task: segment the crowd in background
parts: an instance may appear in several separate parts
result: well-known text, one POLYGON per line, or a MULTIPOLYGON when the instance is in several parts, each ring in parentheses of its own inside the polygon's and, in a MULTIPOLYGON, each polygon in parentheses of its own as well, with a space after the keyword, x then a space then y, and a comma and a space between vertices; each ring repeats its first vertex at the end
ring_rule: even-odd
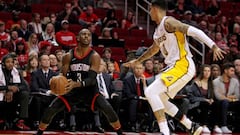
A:
MULTIPOLYGON (((146 48, 139 44, 137 50, 128 50, 123 46, 118 47, 126 37, 123 36, 113 29, 120 29, 123 31, 129 31, 140 28, 135 22, 134 11, 130 10, 125 18, 117 18, 116 12, 118 9, 113 0, 67 0, 63 4, 62 10, 58 12, 53 12, 49 11, 47 16, 43 16, 39 13, 32 13, 32 21, 27 21, 27 18, 21 18, 20 14, 24 12, 30 12, 33 10, 31 4, 36 3, 40 3, 44 0, 32 1, 17 0, 12 2, 0 0, 0 12, 11 12, 12 19, 8 20, 2 20, 0 16, 0 58, 1 62, 0 71, 0 124, 2 129, 14 129, 27 130, 36 129, 44 111, 55 97, 50 92, 49 82, 52 77, 58 75, 61 70, 63 55, 71 49, 77 46, 76 35, 81 30, 76 28, 88 28, 92 33, 92 46, 102 57, 100 72, 101 71, 102 79, 97 79, 99 84, 102 81, 105 90, 101 93, 111 104, 119 116, 125 130, 136 132, 146 131, 153 132, 159 130, 154 124, 154 118, 149 105, 144 97, 144 87, 147 87, 164 68, 164 58, 159 54, 132 69, 127 69, 121 66, 122 62, 118 59, 114 59, 113 47, 117 47, 121 50, 125 50, 126 61, 130 60, 142 54, 146 48), (106 16, 101 18, 95 13, 96 9, 105 9, 106 16), (78 25, 73 30, 69 28, 74 25, 78 25)), ((233 5, 239 3, 217 0, 169 0, 169 6, 168 14, 173 16, 179 19, 183 22, 199 28, 215 41, 217 45, 226 52, 225 59, 221 61, 212 61, 212 52, 206 49, 205 62, 207 64, 202 65, 200 56, 193 51, 193 56, 198 68, 195 79, 185 87, 173 101, 181 108, 181 110, 200 123, 204 128, 205 133, 215 132, 218 133, 230 133, 240 130, 239 123, 240 118, 239 101, 240 97, 239 93, 240 67, 240 11, 239 13, 233 9, 232 14, 225 13, 225 6, 229 3, 233 5)), ((109 129, 105 119, 98 111, 93 113, 86 107, 78 105, 73 107, 73 111, 69 113, 65 112, 60 113, 53 124, 52 129, 73 130, 94 130, 99 132, 103 132, 103 128, 109 129)), ((190 43, 198 49, 202 49, 201 44, 194 40, 189 38, 190 43)), ((178 123, 174 123, 171 130, 182 130, 178 123)))

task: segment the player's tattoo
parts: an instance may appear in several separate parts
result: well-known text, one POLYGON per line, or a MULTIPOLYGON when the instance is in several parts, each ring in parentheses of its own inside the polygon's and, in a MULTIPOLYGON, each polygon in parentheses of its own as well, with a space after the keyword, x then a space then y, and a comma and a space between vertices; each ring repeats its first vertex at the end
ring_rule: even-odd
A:
POLYGON ((166 30, 171 33, 174 32, 178 31, 183 33, 186 34, 187 34, 188 27, 189 27, 188 25, 181 22, 175 19, 170 17, 171 18, 166 19, 165 23, 164 24, 166 30))

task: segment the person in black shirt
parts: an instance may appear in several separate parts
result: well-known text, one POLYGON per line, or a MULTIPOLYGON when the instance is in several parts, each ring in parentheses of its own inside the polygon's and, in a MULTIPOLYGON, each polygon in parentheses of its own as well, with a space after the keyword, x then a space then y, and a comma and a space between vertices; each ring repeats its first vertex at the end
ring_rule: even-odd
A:
POLYGON ((77 40, 78 42, 78 46, 72 50, 63 57, 63 61, 62 74, 68 78, 68 83, 65 87, 68 93, 55 99, 51 104, 44 114, 40 123, 39 128, 37 135, 41 135, 56 114, 61 111, 66 107, 70 111, 72 106, 77 104, 83 102, 90 107, 93 112, 96 109, 98 109, 104 113, 111 125, 116 131, 120 135, 122 134, 121 127, 118 116, 111 106, 104 97, 100 94, 97 86, 97 82, 96 77, 99 72, 100 61, 101 59, 98 53, 93 50, 90 46, 91 38, 91 32, 87 29, 82 29, 79 33, 77 40))

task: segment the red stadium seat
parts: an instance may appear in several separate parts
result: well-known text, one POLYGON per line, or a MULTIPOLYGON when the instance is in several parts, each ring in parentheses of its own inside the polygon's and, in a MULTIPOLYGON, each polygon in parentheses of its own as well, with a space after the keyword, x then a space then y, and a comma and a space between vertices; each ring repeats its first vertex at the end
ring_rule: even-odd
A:
POLYGON ((28 22, 31 22, 32 20, 32 13, 27 13, 23 12, 19 14, 19 18, 24 19, 28 22))
POLYGON ((98 52, 99 55, 102 56, 102 54, 104 47, 100 47, 95 46, 91 47, 97 52, 98 52))
POLYGON ((137 29, 133 29, 130 31, 130 35, 136 37, 147 37, 147 31, 145 29, 141 30, 137 29))
POLYGON ((12 19, 12 15, 11 12, 0 12, 0 17, 1 15, 0 20, 5 22, 12 19))
POLYGON ((119 38, 124 39, 127 37, 129 37, 129 31, 125 29, 119 28, 113 28, 112 30, 113 32, 117 32, 119 37, 119 38))
POLYGON ((70 24, 69 27, 69 31, 73 32, 76 36, 82 28, 82 26, 78 24, 70 24))

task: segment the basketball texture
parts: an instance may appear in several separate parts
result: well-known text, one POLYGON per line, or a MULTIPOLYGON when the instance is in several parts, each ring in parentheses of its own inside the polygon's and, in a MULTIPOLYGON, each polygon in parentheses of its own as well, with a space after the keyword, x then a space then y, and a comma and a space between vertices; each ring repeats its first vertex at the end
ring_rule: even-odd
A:
POLYGON ((50 83, 50 85, 51 93, 55 95, 63 95, 67 93, 68 92, 65 88, 68 82, 66 77, 61 75, 57 76, 55 76, 51 78, 50 83))

